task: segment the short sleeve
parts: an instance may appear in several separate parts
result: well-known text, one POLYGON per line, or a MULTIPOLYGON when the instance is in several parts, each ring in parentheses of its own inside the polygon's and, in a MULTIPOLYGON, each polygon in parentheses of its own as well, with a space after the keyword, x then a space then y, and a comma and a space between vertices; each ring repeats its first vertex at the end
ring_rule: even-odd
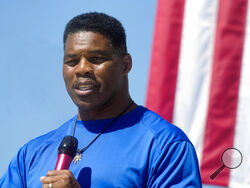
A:
POLYGON ((15 187, 22 188, 26 187, 25 174, 25 161, 24 148, 21 148, 18 152, 16 156, 14 157, 10 163, 8 168, 4 175, 1 177, 0 182, 0 187, 2 188, 6 188, 15 187))
POLYGON ((149 170, 149 175, 147 185, 147 187, 154 188, 164 187, 173 188, 181 187, 184 188, 198 188, 202 187, 199 169, 198 162, 195 150, 192 144, 188 141, 177 141, 172 143, 168 143, 162 150, 152 165, 149 170))

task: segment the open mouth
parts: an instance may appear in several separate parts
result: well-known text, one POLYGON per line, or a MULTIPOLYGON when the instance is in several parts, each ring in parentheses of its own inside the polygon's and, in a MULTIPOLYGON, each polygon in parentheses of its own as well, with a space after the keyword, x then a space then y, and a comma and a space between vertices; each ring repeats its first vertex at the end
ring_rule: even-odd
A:
POLYGON ((88 95, 96 91, 98 86, 97 85, 95 82, 91 81, 87 81, 83 82, 78 82, 74 85, 74 89, 77 95, 82 95, 80 96, 87 95, 88 95))
POLYGON ((82 85, 78 87, 79 90, 84 91, 90 90, 94 87, 91 85, 82 85))

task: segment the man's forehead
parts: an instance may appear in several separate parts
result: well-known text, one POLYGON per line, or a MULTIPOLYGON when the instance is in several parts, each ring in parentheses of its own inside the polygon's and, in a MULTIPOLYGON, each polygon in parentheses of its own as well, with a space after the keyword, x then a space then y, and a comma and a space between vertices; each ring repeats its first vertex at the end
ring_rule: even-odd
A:
POLYGON ((93 32, 89 32, 83 31, 85 32, 80 31, 82 32, 78 32, 70 34, 67 39, 65 45, 64 54, 64 58, 72 58, 77 57, 80 55, 89 55, 93 54, 93 55, 97 54, 107 56, 112 56, 114 53, 112 46, 112 45, 109 39, 103 35, 99 33, 93 32))
POLYGON ((72 45, 80 45, 80 46, 84 45, 96 47, 112 47, 112 44, 109 38, 102 34, 97 32, 87 31, 80 31, 78 32, 72 33, 68 35, 65 45, 65 48, 69 47, 68 46, 72 47, 72 45))

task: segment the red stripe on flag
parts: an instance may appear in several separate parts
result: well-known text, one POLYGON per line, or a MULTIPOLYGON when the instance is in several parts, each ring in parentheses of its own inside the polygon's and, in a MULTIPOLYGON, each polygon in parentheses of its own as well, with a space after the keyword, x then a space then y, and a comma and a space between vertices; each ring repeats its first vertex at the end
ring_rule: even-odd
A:
POLYGON ((146 106, 152 110, 158 113, 170 122, 172 122, 173 110, 175 94, 178 66, 182 28, 185 0, 158 0, 155 29, 154 32, 154 38, 150 73, 148 85, 148 89, 146 102, 146 106))
POLYGON ((228 186, 229 180, 230 170, 226 168, 212 181, 209 177, 221 164, 220 159, 221 155, 225 149, 233 146, 237 107, 240 77, 242 56, 244 42, 244 38, 247 10, 247 0, 220 0, 218 14, 213 64, 210 91, 207 118, 201 167, 202 181, 205 184, 212 184, 228 186))

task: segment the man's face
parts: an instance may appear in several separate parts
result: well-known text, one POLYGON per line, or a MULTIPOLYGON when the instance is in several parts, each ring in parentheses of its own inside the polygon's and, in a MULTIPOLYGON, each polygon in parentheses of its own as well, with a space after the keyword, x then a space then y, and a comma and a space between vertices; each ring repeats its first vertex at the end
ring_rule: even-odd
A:
POLYGON ((64 61, 63 68, 63 75, 67 90, 74 103, 78 106, 79 109, 85 110, 98 108, 113 99, 119 96, 122 91, 125 76, 123 59, 114 54, 113 48, 109 39, 99 33, 93 32, 87 32, 81 31, 69 35, 65 43, 64 61))

